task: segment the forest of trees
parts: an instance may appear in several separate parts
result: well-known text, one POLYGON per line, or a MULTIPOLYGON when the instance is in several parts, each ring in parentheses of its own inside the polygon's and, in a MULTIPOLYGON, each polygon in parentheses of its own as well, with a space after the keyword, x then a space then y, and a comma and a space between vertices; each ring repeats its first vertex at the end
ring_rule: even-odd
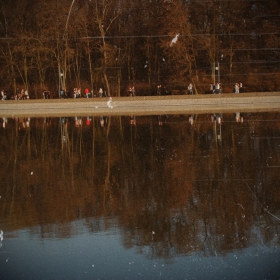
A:
POLYGON ((231 92, 235 82, 242 82, 247 91, 272 91, 279 90, 280 80, 280 48, 279 18, 280 4, 277 0, 240 1, 224 0, 86 0, 0 0, 0 87, 15 93, 18 87, 24 87, 36 98, 42 98, 43 89, 51 90, 53 97, 58 97, 59 86, 70 90, 74 87, 88 87, 96 92, 99 87, 105 88, 109 96, 122 96, 127 94, 127 88, 134 84, 137 90, 151 94, 158 83, 179 89, 191 82, 195 85, 196 93, 203 93, 215 79, 223 84, 224 92, 231 92))

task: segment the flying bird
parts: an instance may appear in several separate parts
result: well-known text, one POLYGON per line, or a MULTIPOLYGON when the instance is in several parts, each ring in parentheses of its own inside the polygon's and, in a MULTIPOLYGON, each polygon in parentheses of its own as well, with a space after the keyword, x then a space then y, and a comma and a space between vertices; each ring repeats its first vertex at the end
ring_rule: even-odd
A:
POLYGON ((180 34, 179 33, 177 34, 176 35, 172 40, 170 44, 171 48, 175 43, 176 45, 178 38, 180 34))

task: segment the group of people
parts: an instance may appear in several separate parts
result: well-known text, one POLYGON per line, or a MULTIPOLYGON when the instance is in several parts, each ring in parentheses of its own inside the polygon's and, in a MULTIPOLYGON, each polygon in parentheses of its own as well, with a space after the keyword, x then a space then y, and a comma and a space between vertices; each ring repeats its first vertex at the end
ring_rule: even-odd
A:
MULTIPOLYGON (((173 94, 169 91, 168 91, 166 87, 161 85, 162 84, 158 84, 157 86, 156 95, 160 96, 161 95, 168 95, 173 94)), ((191 83, 190 83, 187 88, 187 91, 189 95, 193 95, 194 93, 194 85, 191 83)), ((182 89, 181 91, 180 89, 179 94, 184 94, 182 89)))
POLYGON ((159 84, 157 85, 156 94, 157 96, 164 95, 170 95, 171 93, 166 86, 162 85, 163 84, 159 84))
MULTIPOLYGON (((100 87, 97 94, 94 94, 93 90, 88 90, 90 89, 86 87, 84 90, 83 95, 81 88, 74 88, 73 91, 73 98, 80 98, 84 97, 88 98, 93 97, 107 97, 106 89, 104 92, 102 88, 103 87, 100 87)), ((60 92, 60 98, 70 98, 71 96, 67 90, 65 89, 61 89, 60 92)), ((45 99, 45 93, 43 93, 44 97, 45 99)))
POLYGON ((43 98, 46 99, 50 99, 50 92, 48 90, 44 90, 43 93, 43 98))
POLYGON ((20 100, 29 99, 29 94, 27 89, 20 89, 22 90, 17 89, 16 92, 15 96, 14 97, 15 100, 20 100))
POLYGON ((241 82, 239 83, 235 83, 234 88, 234 93, 240 93, 244 92, 243 85, 241 82))
MULTIPOLYGON (((71 97, 69 91, 66 89, 60 89, 59 94, 60 92, 59 96, 60 94, 59 98, 65 98, 63 99, 71 97)), ((81 89, 79 88, 74 88, 73 91, 73 96, 74 98, 78 98, 82 97, 81 93, 81 89)))
POLYGON ((134 84, 133 86, 129 88, 128 93, 129 91, 129 96, 133 97, 134 95, 135 97, 135 89, 134 84))
MULTIPOLYGON (((96 94, 94 94, 93 90, 90 90, 86 86, 82 95, 81 88, 73 88, 73 97, 76 98, 87 97, 85 98, 96 97, 107 97, 106 89, 105 92, 101 86, 96 94)), ((17 89, 16 94, 13 96, 15 100, 29 99, 29 95, 27 90, 23 89, 17 89)), ((222 94, 222 87, 221 83, 210 84, 210 92, 206 92, 204 93, 222 94)), ((158 84, 156 90, 156 96, 171 94, 164 85, 158 84)), ((235 83, 234 88, 234 93, 240 93, 244 92, 243 84, 241 83, 235 83)), ((59 98, 70 98, 71 94, 65 89, 61 89, 59 93, 59 98)), ((187 93, 192 96, 195 92, 194 84, 190 83, 187 88, 187 93)), ((128 91, 128 95, 132 97, 136 96, 135 85, 129 87, 128 91)), ((43 99, 50 99, 52 94, 47 90, 43 90, 43 99)), ((1 89, 0 98, 2 100, 8 100, 7 95, 5 91, 1 89)), ((183 91, 182 92, 183 95, 183 91)))
POLYGON ((214 94, 221 94, 222 92, 222 85, 221 83, 217 83, 215 84, 211 84, 210 87, 210 91, 214 94))
POLYGON ((76 98, 81 98, 82 96, 81 92, 81 88, 74 88, 73 91, 73 97, 76 98))
MULTIPOLYGON (((162 84, 158 84, 157 86, 156 95, 168 95, 172 94, 170 90, 169 92, 166 87, 161 85, 162 84)), ((190 83, 187 88, 187 91, 189 95, 193 95, 194 93, 194 85, 191 83, 190 83)), ((179 94, 184 94, 182 89, 181 91, 180 89, 179 94)))

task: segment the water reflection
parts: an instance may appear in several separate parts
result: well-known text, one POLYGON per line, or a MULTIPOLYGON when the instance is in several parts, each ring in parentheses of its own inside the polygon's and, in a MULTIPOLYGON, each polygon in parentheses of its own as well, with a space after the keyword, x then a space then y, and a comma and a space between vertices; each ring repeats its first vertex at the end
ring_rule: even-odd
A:
POLYGON ((80 235, 81 225, 77 226, 75 221, 83 221, 82 232, 94 233, 108 231, 114 228, 119 229, 123 247, 128 249, 136 247, 138 252, 145 254, 145 248, 149 248, 149 259, 158 258, 169 259, 189 255, 198 252, 208 256, 224 255, 228 253, 254 246, 279 246, 280 189, 280 169, 280 119, 278 113, 242 114, 242 123, 240 113, 231 114, 202 115, 136 116, 99 117, 51 118, 34 119, 24 118, 6 120, 1 130, 1 181, 0 228, 5 232, 12 232, 29 228, 32 235, 42 238, 68 238, 80 235))

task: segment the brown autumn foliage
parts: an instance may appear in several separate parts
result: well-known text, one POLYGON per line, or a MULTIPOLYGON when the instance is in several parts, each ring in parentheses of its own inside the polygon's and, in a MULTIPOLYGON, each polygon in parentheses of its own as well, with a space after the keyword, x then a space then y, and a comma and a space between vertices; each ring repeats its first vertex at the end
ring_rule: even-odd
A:
POLYGON ((95 0, 31 1, 1 0, 0 11, 0 86, 12 94, 19 86, 29 90, 31 97, 42 98, 42 89, 52 90, 52 97, 58 97, 58 88, 90 87, 95 93, 102 85, 111 96, 126 95, 128 86, 134 84, 139 93, 154 94, 157 83, 164 84, 174 89, 185 88, 191 81, 199 94, 209 89, 209 84, 220 79, 226 92, 232 92, 234 82, 242 82, 248 91, 274 91, 279 89, 279 43, 280 39, 278 24, 280 5, 278 0, 264 1, 224 1, 212 0, 208 1, 156 0, 151 1, 105 0, 99 1, 95 0), (219 63, 220 77, 213 66, 219 63), (177 41, 171 43, 177 34, 177 41))

